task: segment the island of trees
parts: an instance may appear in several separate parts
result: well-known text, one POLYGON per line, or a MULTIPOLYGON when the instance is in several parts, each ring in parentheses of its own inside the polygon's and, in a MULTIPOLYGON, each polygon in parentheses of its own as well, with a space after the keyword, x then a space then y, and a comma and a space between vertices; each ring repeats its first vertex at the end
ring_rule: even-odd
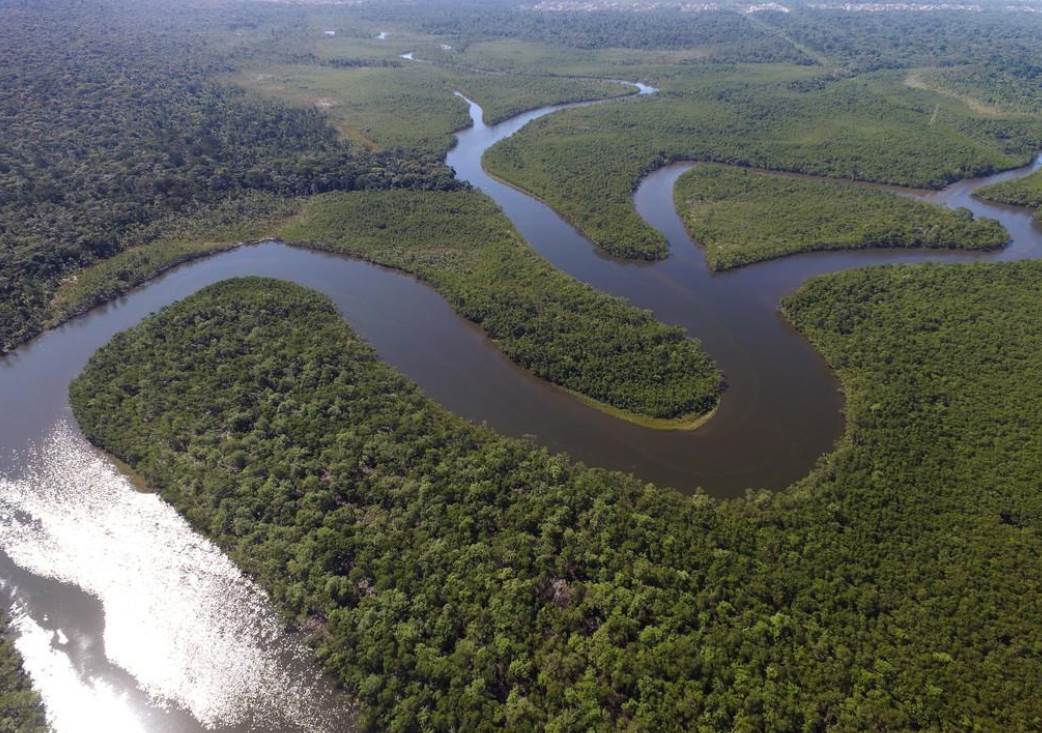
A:
POLYGON ((956 211, 882 190, 844 182, 788 176, 715 164, 697 164, 677 181, 675 192, 676 204, 692 237, 704 248, 710 267, 721 270, 800 252, 820 250, 882 247, 956 248, 978 250, 994 249, 1006 244, 1009 235, 995 220, 975 220, 967 209, 956 211))

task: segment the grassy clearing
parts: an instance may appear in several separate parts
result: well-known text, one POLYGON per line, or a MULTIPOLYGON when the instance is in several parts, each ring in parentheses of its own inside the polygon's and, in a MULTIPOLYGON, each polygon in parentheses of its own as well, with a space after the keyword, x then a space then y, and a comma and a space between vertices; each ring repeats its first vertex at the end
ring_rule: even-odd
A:
POLYGON ((882 247, 920 247, 982 250, 998 248, 1007 242, 1008 235, 1000 224, 991 220, 974 220, 969 211, 954 211, 937 205, 912 200, 890 192, 842 182, 801 178, 715 164, 698 164, 680 178, 674 191, 678 210, 694 239, 702 246, 712 269, 723 270, 795 253, 818 250, 882 247))
POLYGON ((322 110, 342 135, 370 148, 400 148, 441 155, 452 145, 452 132, 471 124, 466 104, 452 93, 458 90, 483 106, 488 122, 496 122, 528 109, 548 104, 608 97, 631 93, 632 89, 615 83, 534 76, 492 75, 453 70, 429 64, 402 61, 401 65, 368 67, 341 68, 313 65, 276 65, 254 68, 231 77, 232 82, 267 98, 322 110))
POLYGON ((461 315, 478 324, 512 360, 542 378, 580 394, 621 417, 664 428, 682 427, 716 407, 721 377, 697 342, 687 338, 681 329, 660 324, 649 313, 585 285, 560 272, 530 250, 492 201, 476 191, 456 192, 379 192, 324 196, 311 199, 300 214, 276 232, 283 239, 372 261, 416 275, 436 288, 461 315))
POLYGON ((898 74, 875 74, 839 79, 817 68, 761 65, 689 68, 685 73, 652 80, 663 89, 658 96, 630 104, 572 110, 538 120, 488 152, 485 163, 494 174, 543 198, 579 227, 606 251, 617 256, 653 259, 666 256, 665 240, 642 221, 632 206, 632 190, 643 174, 670 160, 690 159, 910 186, 937 187, 953 180, 1024 164, 1042 143, 1042 120, 1028 115, 981 118, 956 98, 907 88, 898 74))

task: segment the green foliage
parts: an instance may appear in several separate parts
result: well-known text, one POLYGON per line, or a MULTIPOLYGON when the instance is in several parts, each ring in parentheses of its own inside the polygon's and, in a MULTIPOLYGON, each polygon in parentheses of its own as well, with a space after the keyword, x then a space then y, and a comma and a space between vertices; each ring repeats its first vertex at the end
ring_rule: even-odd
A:
POLYGON ((1005 68, 979 65, 913 71, 910 76, 911 81, 920 80, 927 87, 959 97, 980 113, 1000 115, 1005 111, 1033 114, 1042 113, 1042 66, 1030 73, 1016 74, 1005 68))
POLYGON ((458 186, 442 162, 387 153, 375 154, 346 144, 318 112, 250 101, 242 93, 214 84, 211 76, 224 69, 221 59, 191 33, 168 32, 163 11, 149 4, 133 12, 98 1, 71 6, 50 0, 29 4, 7 1, 0 3, 0 114, 4 136, 0 148, 0 353, 39 331, 50 297, 61 278, 71 271, 162 235, 172 218, 194 216, 202 209, 257 191, 286 197, 342 189, 404 187, 433 188, 458 186))
POLYGON ((125 460, 267 588, 286 614, 313 629, 319 657, 366 705, 370 721, 384 730, 1025 730, 1042 723, 1039 581, 1042 555, 1042 390, 1042 264, 867 269, 815 279, 786 302, 786 312, 835 365, 846 387, 848 432, 838 449, 806 480, 784 492, 724 503, 683 496, 617 474, 583 467, 452 417, 374 357, 322 298, 289 284, 260 280, 226 281, 163 311, 100 350, 71 389, 75 412, 89 438, 125 460))
POLYGON ((0 615, 0 733, 43 733, 48 730, 42 703, 38 695, 33 689, 29 678, 22 666, 22 658, 5 631, 6 620, 0 615))
POLYGON ((926 247, 976 249, 992 249, 1004 245, 1009 237, 998 221, 974 219, 968 210, 955 211, 878 189, 834 181, 800 178, 714 164, 698 164, 680 178, 674 191, 678 209, 694 239, 705 249, 707 259, 713 269, 722 270, 794 253, 817 250, 875 247, 926 247))
POLYGON ((1042 29, 1042 18, 1032 12, 1009 12, 985 6, 985 12, 963 12, 956 10, 925 12, 849 12, 842 10, 801 9, 788 14, 774 13, 766 16, 772 24, 785 32, 787 36, 818 51, 834 61, 857 71, 928 66, 947 66, 985 63, 1019 74, 1035 74, 1039 73, 1038 39, 1042 29))
POLYGON ((1029 175, 1015 180, 996 184, 976 190, 973 195, 983 199, 1000 203, 1036 209, 1036 217, 1042 218, 1042 171, 1037 171, 1029 175))
POLYGON ((688 418, 709 412, 717 402, 720 376, 704 351, 679 328, 666 326, 624 300, 603 294, 558 271, 530 250, 490 199, 477 192, 421 192, 391 191, 332 194, 311 199, 301 214, 278 232, 282 238, 361 258, 412 273, 433 285, 461 315, 477 323, 511 359, 543 378, 607 405, 640 415, 661 418, 688 418))
POLYGON ((786 41, 742 15, 729 11, 692 13, 671 9, 652 8, 639 12, 541 12, 517 3, 449 0, 429 0, 423 4, 395 2, 375 3, 364 10, 365 18, 403 24, 429 33, 459 39, 459 45, 487 39, 510 38, 580 49, 624 48, 697 50, 700 56, 720 61, 779 62, 811 63, 809 59, 786 41))
POLYGON ((666 256, 665 242, 633 211, 632 189, 644 173, 672 160, 699 160, 900 185, 938 187, 957 179, 1023 164, 1042 143, 1042 119, 1025 115, 979 117, 958 99, 904 86, 901 75, 881 74, 842 78, 811 68, 766 66, 752 67, 696 66, 654 82, 663 89, 656 97, 593 108, 571 110, 536 121, 490 150, 485 163, 493 173, 540 196, 577 225, 607 252, 618 256, 654 259, 666 256))
POLYGON ((49 305, 46 326, 51 327, 112 299, 182 263, 236 247, 242 243, 259 240, 271 234, 277 224, 299 210, 300 202, 258 192, 226 201, 209 210, 200 212, 193 220, 175 222, 164 228, 164 236, 145 245, 130 248, 78 271, 61 282, 49 305))
POLYGON ((601 99, 632 94, 635 90, 629 86, 610 81, 591 79, 570 79, 541 76, 513 76, 505 77, 488 74, 457 74, 453 82, 454 86, 468 97, 479 103, 485 114, 485 123, 495 124, 530 109, 560 103, 601 99))
POLYGON ((320 109, 345 137, 370 147, 384 149, 404 148, 414 155, 443 155, 453 144, 452 132, 471 124, 466 104, 452 93, 458 91, 481 104, 490 123, 498 122, 525 110, 550 104, 609 97, 633 92, 631 88, 616 83, 586 79, 567 79, 542 76, 488 75, 417 62, 398 66, 340 68, 313 64, 305 65, 253 66, 231 77, 230 81, 265 97, 300 106, 320 109))

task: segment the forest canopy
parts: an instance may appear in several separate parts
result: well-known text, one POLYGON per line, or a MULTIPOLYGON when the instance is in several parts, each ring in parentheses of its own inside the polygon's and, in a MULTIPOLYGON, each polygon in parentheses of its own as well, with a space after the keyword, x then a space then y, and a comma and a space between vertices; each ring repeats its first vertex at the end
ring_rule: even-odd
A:
POLYGON ((874 247, 917 247, 983 250, 998 248, 1006 243, 1010 235, 995 220, 975 220, 968 210, 953 210, 934 204, 918 201, 884 190, 845 182, 785 176, 761 171, 711 164, 697 164, 677 181, 674 193, 678 210, 694 240, 704 248, 711 268, 722 270, 799 252, 874 247))
POLYGON ((139 24, 122 8, 100 3, 73 5, 46 0, 29 5, 6 0, 0 3, 0 126, 5 130, 0 145, 0 353, 39 331, 50 298, 61 280, 80 267, 159 236, 181 218, 206 216, 211 207, 260 191, 284 197, 306 195, 324 191, 399 187, 431 189, 459 186, 441 161, 389 152, 373 153, 343 141, 318 111, 253 100, 211 79, 226 64, 211 46, 177 25, 172 33, 159 15, 152 24, 139 24))
POLYGON ((657 260, 667 254, 664 238, 645 224, 633 208, 632 192, 642 176, 669 162, 683 160, 713 162, 846 179, 936 189, 959 179, 1024 165, 1042 145, 1042 120, 1036 115, 1012 113, 984 117, 954 97, 904 85, 904 75, 890 72, 849 77, 813 67, 717 65, 682 69, 654 80, 661 93, 627 103, 567 111, 537 120, 489 150, 484 161, 492 173, 543 198, 611 255, 657 260))
POLYGON ((1042 171, 1037 171, 1024 177, 991 185, 977 190, 974 194, 980 198, 998 203, 1031 208, 1036 210, 1036 216, 1042 219, 1042 171))
POLYGON ((532 251, 490 199, 475 191, 437 192, 390 191, 337 193, 311 198, 298 216, 276 231, 280 239, 372 261, 415 274, 435 287, 461 315, 478 324, 512 360, 541 377, 603 405, 622 410, 629 419, 659 427, 680 427, 707 414, 717 404, 722 378, 702 348, 678 327, 666 326, 624 300, 602 293, 560 272, 532 251))
POLYGON ((882 729, 1013 729, 1042 715, 1035 689, 1042 668, 1037 597, 1042 531, 1042 427, 1037 375, 1042 378, 1042 265, 1030 262, 1006 265, 886 267, 816 278, 785 303, 786 313, 838 370, 847 392, 848 432, 837 450, 804 481, 785 491, 726 502, 683 496, 618 473, 588 468, 453 417, 376 359, 324 298, 287 283, 249 279, 220 283, 150 318, 97 352, 71 391, 75 414, 91 440, 123 459, 265 586, 287 615, 313 630, 320 659, 366 706, 369 722, 383 730, 882 729))

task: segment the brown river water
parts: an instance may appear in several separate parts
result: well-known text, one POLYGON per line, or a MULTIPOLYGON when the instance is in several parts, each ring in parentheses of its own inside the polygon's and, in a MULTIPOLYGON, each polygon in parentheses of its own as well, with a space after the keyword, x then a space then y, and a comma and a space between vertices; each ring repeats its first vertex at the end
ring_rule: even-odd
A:
POLYGON ((697 432, 659 432, 611 418, 511 364, 473 324, 460 319, 436 293, 408 276, 365 263, 270 242, 242 248, 179 267, 128 295, 53 330, 0 361, 0 601, 14 620, 15 639, 57 731, 350 731, 351 707, 316 670, 298 637, 284 632, 264 593, 157 496, 140 492, 81 437, 67 404, 67 386, 99 347, 152 312, 225 278, 257 274, 291 280, 330 296, 347 321, 391 364, 418 383, 427 394, 459 415, 512 435, 525 435, 554 451, 566 451, 588 464, 621 469, 686 492, 700 487, 713 496, 736 496, 751 488, 779 489, 804 475, 842 433, 842 399, 837 382, 816 352, 777 315, 779 299, 810 276, 860 266, 891 263, 1005 261, 1042 256, 1042 234, 1027 211, 977 202, 969 194, 979 185, 1025 174, 1039 165, 914 196, 999 219, 1011 233, 1011 245, 989 255, 928 251, 859 251, 800 255, 721 274, 712 274, 674 211, 672 189, 687 165, 672 165, 647 176, 634 195, 638 212, 670 240, 670 258, 653 264, 608 259, 544 204, 487 176, 480 164, 484 151, 534 119, 563 107, 540 108, 494 126, 483 125, 480 108, 471 103, 472 127, 460 133, 448 160, 460 176, 493 197, 531 245, 554 265, 595 287, 627 298, 700 339, 728 379, 719 412, 697 432))

